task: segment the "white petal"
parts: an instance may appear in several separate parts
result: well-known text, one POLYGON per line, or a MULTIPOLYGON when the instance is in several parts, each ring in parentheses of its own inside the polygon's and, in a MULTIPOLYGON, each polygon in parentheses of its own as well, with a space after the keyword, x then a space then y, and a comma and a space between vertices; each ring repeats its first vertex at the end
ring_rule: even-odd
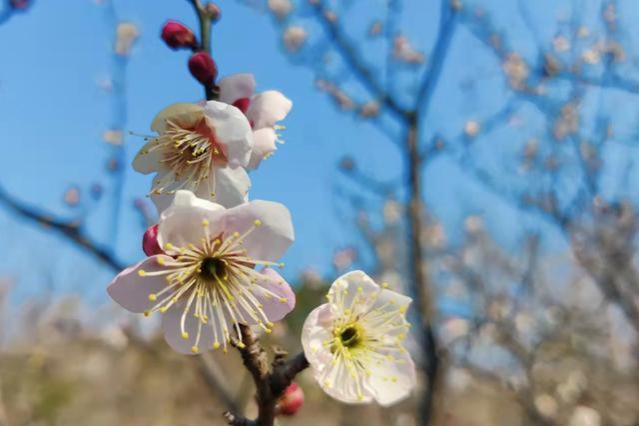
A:
POLYGON ((328 294, 331 308, 336 315, 341 315, 346 310, 351 310, 363 313, 368 311, 374 304, 378 295, 382 289, 366 274, 361 271, 352 271, 343 275, 335 280, 330 289, 328 294))
POLYGON ((410 356, 407 352, 397 352, 395 362, 389 361, 380 365, 374 362, 370 363, 369 368, 371 375, 369 379, 370 386, 374 393, 374 397, 380 405, 387 406, 396 403, 410 395, 416 384, 416 373, 414 364, 410 356))
POLYGON ((258 130, 253 133, 254 139, 254 144, 249 163, 247 168, 253 169, 257 168, 262 160, 277 149, 276 144, 277 137, 274 128, 267 127, 258 130))
POLYGON ((332 360, 332 355, 329 348, 323 344, 332 339, 332 331, 333 315, 328 304, 323 304, 313 310, 307 317, 303 326, 302 335, 302 344, 305 355, 311 366, 315 372, 321 373, 332 360))
POLYGON ((176 192, 173 202, 167 209, 163 211, 158 227, 158 243, 165 251, 170 252, 165 245, 170 244, 176 247, 185 247, 190 243, 199 246, 201 239, 205 237, 205 232, 203 224, 204 219, 208 220, 209 224, 208 228, 213 236, 221 231, 223 224, 220 220, 224 213, 225 209, 220 205, 198 198, 191 191, 181 191, 176 192))
POLYGON ((343 402, 352 404, 372 402, 375 394, 373 390, 370 386, 368 380, 365 376, 366 372, 362 370, 358 372, 360 386, 357 381, 346 367, 345 362, 343 362, 329 363, 321 372, 314 371, 316 380, 325 392, 332 397, 343 402))
POLYGON ((113 300, 129 311, 137 313, 141 313, 151 308, 156 303, 149 300, 149 295, 158 292, 166 287, 167 283, 164 275, 158 276, 140 276, 138 271, 153 272, 163 269, 158 263, 158 258, 162 257, 169 259, 167 256, 161 255, 150 257, 141 262, 126 269, 116 276, 109 286, 107 291, 113 300))
MULTIPOLYGON (((199 325, 199 319, 193 316, 193 306, 185 317, 185 330, 188 334, 186 339, 182 337, 181 322, 183 312, 186 305, 186 301, 182 301, 171 307, 166 313, 162 314, 162 327, 165 339, 170 346, 178 352, 185 354, 196 354, 191 350, 195 346, 199 325)), ((208 324, 202 324, 200 338, 198 344, 198 353, 204 352, 213 349, 213 345, 216 340, 214 331, 214 327, 218 337, 217 341, 223 346, 223 337, 220 321, 215 318, 209 318, 208 324)), ((231 324, 228 320, 226 315, 222 314, 227 321, 227 324, 231 324)))
POLYGON ((247 116, 251 122, 254 129, 260 129, 266 127, 273 127, 276 122, 283 120, 292 108, 292 102, 281 93, 277 91, 265 91, 253 97, 247 112, 247 116))
POLYGON ((205 106, 204 110, 208 123, 214 128, 215 132, 216 141, 223 145, 228 162, 233 167, 241 166, 244 167, 249 163, 251 150, 253 146, 253 136, 251 126, 245 115, 237 108, 231 105, 221 102, 213 101, 208 101, 205 106))
POLYGON ((215 195, 213 198, 214 201, 228 208, 234 207, 245 202, 251 185, 250 179, 246 171, 241 167, 234 168, 228 167, 221 168, 219 167, 211 174, 210 185, 200 184, 196 194, 206 198, 212 198, 208 192, 208 188, 213 186, 215 195))
POLYGON ((220 101, 230 104, 232 104, 239 99, 246 98, 250 98, 254 93, 256 84, 253 74, 236 74, 224 78, 219 81, 218 85, 220 88, 220 101))
POLYGON ((138 152, 135 157, 132 164, 134 169, 139 172, 144 174, 148 174, 157 171, 162 167, 160 161, 162 158, 162 154, 161 150, 156 149, 150 152, 149 149, 154 143, 153 141, 148 141, 138 152))
POLYGON ((248 256, 255 260, 274 261, 282 256, 294 240, 294 233, 290 213, 283 204, 267 201, 257 200, 227 210, 225 230, 228 234, 238 231, 241 235, 254 225, 257 219, 262 225, 257 227, 244 238, 244 245, 248 256))
POLYGON ((170 120, 181 126, 187 128, 192 127, 203 117, 202 113, 203 109, 201 105, 190 103, 175 103, 166 108, 156 115, 151 125, 152 130, 160 134, 164 132, 167 120, 170 120))

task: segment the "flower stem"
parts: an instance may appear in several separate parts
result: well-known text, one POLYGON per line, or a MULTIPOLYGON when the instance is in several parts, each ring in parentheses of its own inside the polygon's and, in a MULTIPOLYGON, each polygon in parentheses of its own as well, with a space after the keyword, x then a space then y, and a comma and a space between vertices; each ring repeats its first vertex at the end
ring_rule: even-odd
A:
MULTIPOLYGON (((203 6, 200 0, 187 0, 190 2, 194 9, 198 18, 200 29, 200 42, 197 50, 203 51, 211 55, 211 33, 213 21, 211 16, 203 6)), ((203 85, 205 93, 205 98, 208 100, 217 100, 219 97, 219 89, 215 83, 210 84, 212 85, 203 85)))
POLYGON ((238 414, 227 412, 224 415, 228 423, 233 426, 273 426, 275 420, 277 403, 284 391, 292 382, 296 375, 306 369, 309 365, 303 352, 288 360, 283 359, 281 352, 270 370, 267 354, 260 344, 258 339, 249 326, 240 326, 242 333, 242 346, 236 346, 242 357, 245 366, 253 378, 257 392, 256 398, 258 405, 258 417, 254 420, 249 420, 238 414))

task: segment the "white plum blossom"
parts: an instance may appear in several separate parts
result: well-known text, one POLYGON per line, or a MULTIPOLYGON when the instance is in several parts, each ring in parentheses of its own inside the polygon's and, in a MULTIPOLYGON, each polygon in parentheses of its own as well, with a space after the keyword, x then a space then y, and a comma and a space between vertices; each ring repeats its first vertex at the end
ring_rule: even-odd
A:
POLYGON ((416 384, 415 367, 410 355, 402 345, 409 327, 405 314, 412 299, 379 286, 362 271, 352 271, 338 278, 332 285, 327 296, 328 302, 312 311, 305 322, 302 334, 304 352, 318 383, 330 396, 347 403, 360 403, 374 400, 385 407, 407 397, 416 384))
POLYGON ((292 102, 281 93, 277 91, 271 90, 260 93, 254 94, 256 84, 252 74, 235 74, 222 79, 218 83, 220 90, 220 101, 236 106, 245 114, 253 130, 254 143, 247 168, 253 169, 257 168, 262 160, 270 156, 277 149, 276 142, 283 143, 277 131, 285 128, 275 124, 284 119, 292 108, 292 102))
POLYGON ((250 180, 244 168, 250 162, 253 145, 253 134, 248 120, 240 110, 224 102, 210 101, 201 104, 191 103, 177 103, 166 108, 156 116, 151 126, 158 136, 151 139, 139 152, 133 162, 134 169, 144 174, 157 173, 152 184, 151 196, 160 212, 169 205, 176 190, 182 189, 191 190, 199 197, 212 200, 226 207, 232 207, 244 202, 250 186, 250 180))
MULTIPOLYGON (((295 295, 287 283, 271 266, 284 266, 275 262, 295 239, 289 211, 282 204, 264 201, 254 201, 229 209, 197 197, 190 191, 178 190, 170 207, 161 214, 156 240, 165 253, 151 256, 120 273, 109 286, 108 292, 115 301, 129 311, 149 315, 159 311, 162 315, 162 326, 166 340, 174 349, 182 353, 197 353, 207 349, 226 349, 231 339, 241 339, 239 324, 257 326, 269 333, 274 322, 280 320, 294 308, 295 295)), ((238 340, 237 345, 242 346, 242 342, 238 340)))

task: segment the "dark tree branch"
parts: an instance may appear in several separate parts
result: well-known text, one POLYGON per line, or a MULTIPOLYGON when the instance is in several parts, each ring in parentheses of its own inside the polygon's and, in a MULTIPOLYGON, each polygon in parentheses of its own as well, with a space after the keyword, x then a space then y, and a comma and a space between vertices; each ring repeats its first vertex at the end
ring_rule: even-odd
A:
POLYGON ((329 11, 323 0, 319 0, 312 3, 316 16, 330 40, 332 40, 338 51, 344 60, 351 68, 355 73, 358 78, 364 85, 375 99, 390 110, 397 116, 403 120, 406 119, 407 111, 399 105, 393 97, 385 90, 383 86, 375 77, 371 69, 359 55, 357 50, 351 42, 337 21, 333 21, 326 16, 329 11))
POLYGON ((286 353, 278 350, 273 366, 269 368, 268 356, 260 344, 259 340, 249 326, 240 325, 241 338, 235 345, 240 353, 245 366, 250 373, 256 386, 256 398, 258 406, 258 416, 254 421, 232 412, 225 412, 224 417, 231 426, 273 426, 276 415, 277 402, 286 388, 291 384, 296 375, 309 366, 305 356, 302 352, 288 361, 284 359, 286 353))
POLYGON ((56 232, 64 236, 78 246, 86 250, 103 263, 115 271, 120 271, 125 268, 125 264, 117 258, 110 249, 93 240, 85 234, 80 223, 72 220, 59 219, 53 214, 44 210, 33 207, 19 201, 8 194, 4 188, 0 186, 0 203, 4 204, 7 209, 12 212, 35 223, 51 229, 56 232))
POLYGON ((441 73, 457 23, 457 10, 451 5, 450 0, 441 0, 441 7, 439 28, 433 51, 431 55, 432 59, 430 66, 426 72, 417 93, 414 110, 419 111, 420 117, 427 113, 433 94, 441 73))

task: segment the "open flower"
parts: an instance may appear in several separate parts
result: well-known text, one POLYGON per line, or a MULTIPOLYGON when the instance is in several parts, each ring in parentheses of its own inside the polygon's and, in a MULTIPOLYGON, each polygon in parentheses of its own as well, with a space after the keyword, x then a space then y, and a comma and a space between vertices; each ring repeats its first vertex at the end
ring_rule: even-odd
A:
POLYGON ((212 200, 226 207, 231 207, 244 202, 251 183, 244 168, 250 161, 253 144, 253 135, 248 120, 238 108, 223 102, 209 101, 204 104, 180 103, 169 106, 156 116, 151 127, 159 136, 150 140, 139 152, 133 162, 134 169, 144 174, 157 173, 153 181, 151 195, 160 212, 169 205, 176 190, 185 189, 193 191, 197 196, 212 200))
POLYGON ((320 386, 331 396, 341 401, 351 403, 376 401, 382 405, 390 405, 406 397, 415 385, 415 367, 409 354, 401 344, 410 326, 404 316, 412 299, 395 292, 382 288, 363 272, 353 271, 342 276, 333 283, 327 296, 329 303, 320 306, 311 312, 305 322, 302 334, 302 342, 306 357, 320 386))
POLYGON ((197 353, 206 349, 227 348, 228 342, 241 336, 238 324, 255 325, 270 333, 272 322, 281 319, 294 308, 295 295, 283 278, 269 266, 282 266, 275 262, 295 239, 289 212, 282 204, 264 201, 254 201, 229 209, 196 197, 189 191, 181 190, 176 192, 173 203, 162 213, 157 231, 157 240, 164 253, 152 256, 120 273, 107 288, 110 296, 127 310, 148 315, 157 312, 162 313, 162 326, 166 340, 176 350, 183 353, 197 353))
POLYGON ((277 132, 285 127, 275 124, 284 119, 292 108, 292 102, 280 92, 271 90, 255 94, 255 81, 252 74, 236 74, 220 80, 218 84, 220 89, 220 101, 234 105, 246 114, 253 130, 254 144, 248 167, 253 169, 258 167, 261 161, 271 155, 277 149, 276 142, 283 143, 277 132))

